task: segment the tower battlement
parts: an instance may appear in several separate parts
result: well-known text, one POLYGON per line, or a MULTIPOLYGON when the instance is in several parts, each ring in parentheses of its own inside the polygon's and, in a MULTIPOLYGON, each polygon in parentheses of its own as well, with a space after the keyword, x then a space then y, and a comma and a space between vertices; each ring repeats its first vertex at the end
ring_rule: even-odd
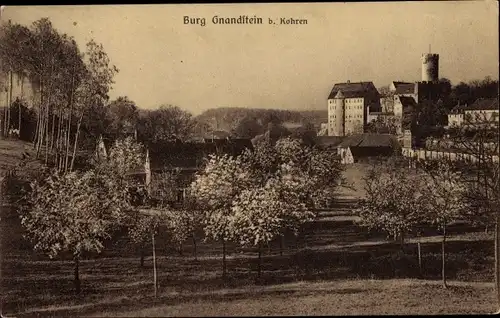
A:
POLYGON ((439 54, 431 53, 425 53, 421 55, 422 69, 422 82, 437 82, 439 79, 439 54))

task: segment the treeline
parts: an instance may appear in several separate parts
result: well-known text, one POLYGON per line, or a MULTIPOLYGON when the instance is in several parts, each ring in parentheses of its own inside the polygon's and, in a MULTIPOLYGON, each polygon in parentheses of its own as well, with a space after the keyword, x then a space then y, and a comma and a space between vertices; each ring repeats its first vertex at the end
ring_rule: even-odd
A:
POLYGON ((214 130, 224 130, 232 133, 240 137, 252 138, 267 131, 269 124, 278 125, 288 122, 297 123, 306 125, 311 124, 318 126, 323 122, 327 122, 327 110, 311 110, 299 111, 272 109, 248 108, 226 107, 206 110, 195 118, 200 126, 200 131, 213 129, 214 130))
POLYGON ((36 158, 55 165, 60 171, 70 171, 74 166, 81 136, 83 130, 90 131, 89 127, 93 116, 102 114, 109 98, 108 94, 113 83, 113 77, 119 70, 110 61, 101 44, 91 40, 86 44, 86 50, 83 54, 73 38, 54 29, 49 19, 45 18, 33 22, 29 27, 9 22, 0 27, 0 67, 3 72, 8 74, 7 106, 4 110, 2 124, 2 136, 9 136, 12 130, 17 130, 17 134, 25 137, 22 117, 23 103, 18 101, 18 121, 13 120, 13 98, 12 91, 14 74, 21 78, 22 83, 26 77, 32 84, 34 99, 31 111, 35 118, 23 121, 30 126, 32 142, 36 150, 36 158))

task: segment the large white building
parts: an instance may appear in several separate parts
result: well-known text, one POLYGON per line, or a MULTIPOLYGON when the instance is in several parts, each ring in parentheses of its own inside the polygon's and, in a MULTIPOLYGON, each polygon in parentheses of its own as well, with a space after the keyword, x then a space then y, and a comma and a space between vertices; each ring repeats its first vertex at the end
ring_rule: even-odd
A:
POLYGON ((335 84, 328 97, 328 136, 344 136, 354 134, 363 133, 368 119, 368 114, 370 109, 378 109, 380 106, 380 95, 372 82, 358 82, 354 83, 348 82, 335 84))

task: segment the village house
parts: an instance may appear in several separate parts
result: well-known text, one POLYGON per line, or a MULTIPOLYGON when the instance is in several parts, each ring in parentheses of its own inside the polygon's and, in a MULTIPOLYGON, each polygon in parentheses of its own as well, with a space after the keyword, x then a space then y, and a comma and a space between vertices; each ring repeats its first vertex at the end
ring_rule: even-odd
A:
POLYGON ((348 136, 317 136, 317 146, 320 150, 333 152, 338 155, 342 164, 351 164, 357 162, 368 160, 374 157, 378 157, 382 156, 386 157, 391 156, 399 152, 401 147, 400 143, 394 135, 388 134, 379 134, 366 133, 362 134, 356 134, 348 136))
POLYGON ((448 115, 448 127, 458 127, 466 125, 473 125, 481 123, 494 123, 498 124, 499 120, 499 103, 497 98, 486 99, 483 98, 476 100, 472 105, 460 104, 453 108, 448 115))
MULTIPOLYGON (((175 181, 177 188, 170 191, 171 197, 167 200, 171 203, 181 203, 185 197, 186 190, 193 179, 196 172, 200 170, 209 154, 227 154, 233 156, 239 155, 247 149, 253 149, 252 142, 248 139, 229 139, 207 139, 203 142, 187 142, 177 141, 157 143, 146 149, 145 156, 145 161, 143 166, 129 172, 128 177, 136 181, 140 188, 145 189, 153 199, 159 196, 158 190, 155 192, 153 184, 160 178, 168 174, 175 176, 175 181)), ((109 150, 111 146, 111 139, 105 139, 101 137, 98 142, 95 155, 97 160, 106 160, 109 154, 109 150)))

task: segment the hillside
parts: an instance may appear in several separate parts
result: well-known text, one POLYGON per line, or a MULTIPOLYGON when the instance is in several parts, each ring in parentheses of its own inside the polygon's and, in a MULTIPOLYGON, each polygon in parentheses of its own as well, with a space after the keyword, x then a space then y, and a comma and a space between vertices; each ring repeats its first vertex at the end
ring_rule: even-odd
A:
POLYGON ((30 156, 34 157, 33 147, 31 143, 19 140, 0 139, 0 177, 8 170, 18 165, 23 157, 23 153, 29 154, 30 156))
POLYGON ((211 128, 217 130, 222 130, 231 131, 244 117, 257 118, 263 126, 276 119, 280 122, 311 123, 318 127, 323 122, 327 122, 327 110, 305 110, 301 111, 273 109, 255 108, 247 108, 227 107, 225 108, 218 108, 208 109, 196 117, 198 121, 206 124, 211 128))

